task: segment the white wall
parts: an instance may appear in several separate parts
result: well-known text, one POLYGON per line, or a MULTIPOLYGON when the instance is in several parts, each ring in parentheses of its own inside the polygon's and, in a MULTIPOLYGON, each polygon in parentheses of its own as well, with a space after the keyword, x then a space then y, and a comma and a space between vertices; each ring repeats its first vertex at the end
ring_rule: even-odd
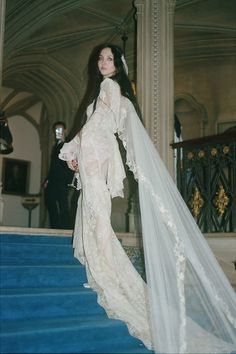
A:
MULTIPOLYGON (((35 194, 40 192, 41 170, 41 156, 40 143, 38 133, 34 126, 24 118, 20 116, 14 116, 9 119, 8 122, 13 138, 13 143, 14 151, 8 155, 0 155, 0 167, 2 171, 2 161, 4 157, 23 160, 30 161, 30 170, 29 193, 35 194)), ((3 194, 2 197, 4 202, 3 217, 3 226, 15 226, 28 227, 28 211, 21 205, 21 197, 7 194, 3 194)), ((39 206, 32 211, 31 227, 39 227, 39 206)), ((2 178, 2 172, 0 177, 2 178)))

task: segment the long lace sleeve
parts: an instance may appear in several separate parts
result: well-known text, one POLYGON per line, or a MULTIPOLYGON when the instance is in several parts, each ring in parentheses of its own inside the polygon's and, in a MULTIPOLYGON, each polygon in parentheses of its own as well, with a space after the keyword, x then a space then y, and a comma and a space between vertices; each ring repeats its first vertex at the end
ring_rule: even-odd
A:
POLYGON ((68 161, 74 160, 77 158, 79 150, 80 144, 80 139, 78 135, 77 135, 69 142, 64 144, 61 150, 60 151, 59 157, 61 160, 68 161))

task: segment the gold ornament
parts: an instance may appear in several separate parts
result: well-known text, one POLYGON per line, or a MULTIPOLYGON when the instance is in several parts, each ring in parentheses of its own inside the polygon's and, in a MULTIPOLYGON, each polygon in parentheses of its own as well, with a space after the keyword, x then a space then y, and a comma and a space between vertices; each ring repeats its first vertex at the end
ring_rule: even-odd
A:
POLYGON ((198 157, 201 158, 202 158, 206 155, 205 154, 204 150, 200 150, 198 153, 198 157))
POLYGON ((220 185, 218 191, 214 200, 214 205, 215 205, 217 210, 221 217, 224 214, 227 207, 229 203, 229 198, 226 193, 224 189, 223 185, 220 185))
POLYGON ((193 159, 194 155, 192 152, 188 152, 187 157, 189 160, 193 159))
POLYGON ((211 150, 211 154, 212 156, 216 156, 218 154, 218 150, 216 148, 212 148, 211 150))
POLYGON ((229 146, 224 146, 223 151, 224 155, 225 154, 229 153, 230 150, 229 146))
POLYGON ((204 201, 202 197, 201 196, 199 189, 195 186, 194 192, 191 201, 190 199, 190 204, 192 212, 195 218, 199 215, 204 204, 204 201))

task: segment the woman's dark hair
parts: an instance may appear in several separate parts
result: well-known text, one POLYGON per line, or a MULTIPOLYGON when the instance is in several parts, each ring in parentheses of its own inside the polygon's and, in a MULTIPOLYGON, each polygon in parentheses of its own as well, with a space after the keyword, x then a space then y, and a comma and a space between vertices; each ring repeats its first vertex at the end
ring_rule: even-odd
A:
POLYGON ((138 106, 136 98, 130 81, 125 70, 125 68, 121 58, 122 58, 123 53, 122 49, 118 46, 110 43, 106 43, 97 46, 94 48, 89 58, 88 67, 88 83, 85 95, 77 112, 75 119, 75 123, 77 127, 76 133, 81 130, 83 126, 86 122, 86 109, 88 105, 94 102, 94 109, 95 111, 98 94, 99 96, 101 82, 103 81, 103 77, 99 70, 98 66, 98 62, 101 51, 106 48, 110 48, 113 54, 114 58, 114 64, 116 68, 116 74, 109 78, 112 79, 118 83, 121 90, 121 94, 129 99, 133 104, 138 114, 141 118, 140 110, 138 106))
POLYGON ((122 49, 118 46, 113 44, 106 43, 99 46, 95 48, 95 55, 94 59, 95 67, 95 88, 93 100, 94 100, 94 109, 96 106, 96 101, 100 91, 100 85, 103 79, 103 77, 100 72, 97 65, 100 54, 102 50, 106 48, 110 48, 114 57, 114 64, 116 68, 116 73, 111 78, 119 84, 121 90, 121 94, 129 99, 134 105, 136 109, 138 114, 140 115, 140 113, 131 83, 126 72, 122 59, 123 53, 122 49))

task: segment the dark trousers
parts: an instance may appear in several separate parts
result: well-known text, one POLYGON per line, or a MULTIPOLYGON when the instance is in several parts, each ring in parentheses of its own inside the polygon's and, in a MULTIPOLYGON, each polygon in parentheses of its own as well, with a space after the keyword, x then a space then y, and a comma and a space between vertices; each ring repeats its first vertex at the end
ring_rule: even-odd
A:
POLYGON ((49 215, 50 227, 54 229, 69 229, 70 227, 70 216, 68 200, 68 186, 59 187, 55 185, 49 183, 45 190, 45 204, 48 210, 49 215))

